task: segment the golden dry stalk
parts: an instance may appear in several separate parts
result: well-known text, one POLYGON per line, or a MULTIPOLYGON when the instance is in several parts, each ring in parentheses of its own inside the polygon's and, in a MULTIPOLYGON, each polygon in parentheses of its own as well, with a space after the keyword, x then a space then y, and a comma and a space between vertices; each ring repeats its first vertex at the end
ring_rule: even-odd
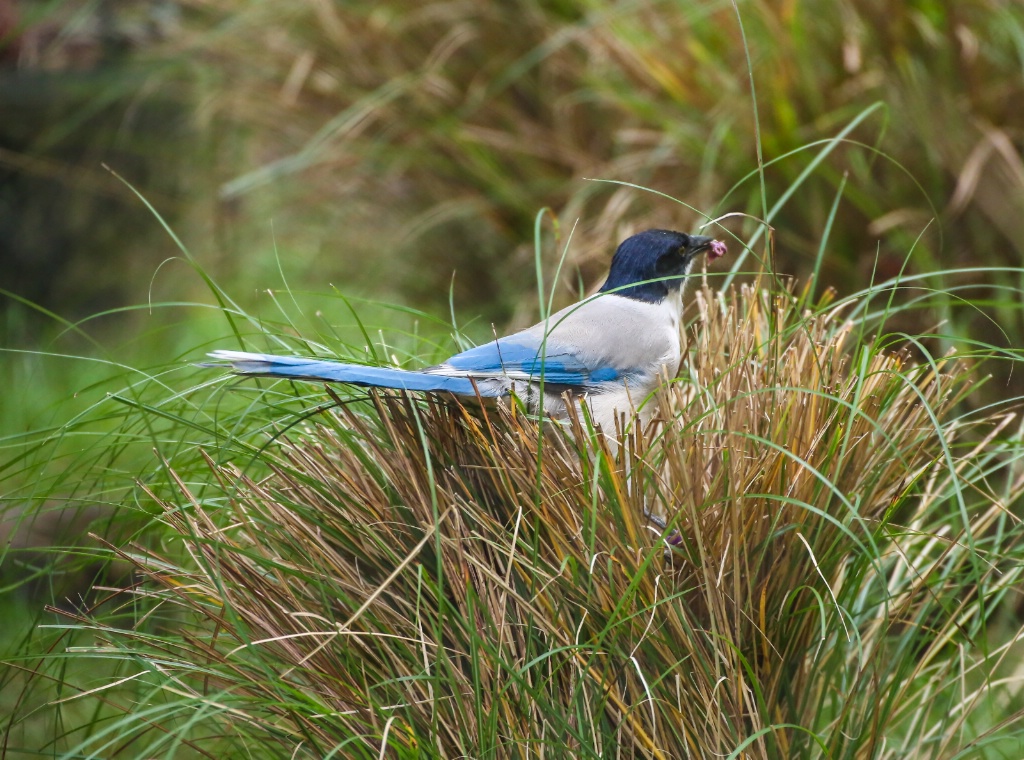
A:
MULTIPOLYGON (((557 753, 618 752, 624 757, 700 757, 744 747, 745 757, 796 756, 812 745, 867 755, 880 750, 861 729, 898 726, 907 718, 917 667, 887 668, 894 633, 917 627, 916 656, 927 662, 966 627, 963 618, 934 616, 951 569, 972 564, 945 506, 958 464, 949 413, 966 388, 966 369, 953 361, 921 362, 874 348, 845 316, 852 303, 805 314, 797 297, 749 286, 723 294, 705 288, 697 294, 699 318, 681 374, 657 395, 658 414, 646 431, 627 427, 613 448, 582 419, 539 425, 513 407, 468 408, 453 401, 374 392, 372 410, 342 405, 274 443, 276 457, 261 474, 209 461, 221 488, 200 498, 181 482, 185 505, 165 503, 167 521, 183 539, 192 560, 180 567, 149 552, 139 563, 166 595, 199 615, 187 641, 211 664, 202 681, 182 673, 198 694, 225 689, 236 709, 278 741, 326 750, 350 739, 372 753, 383 747, 446 756, 514 756, 535 745, 557 753), (662 516, 668 528, 656 530, 644 511, 662 516)), ((972 527, 983 531, 1000 509, 993 496, 972 527)))

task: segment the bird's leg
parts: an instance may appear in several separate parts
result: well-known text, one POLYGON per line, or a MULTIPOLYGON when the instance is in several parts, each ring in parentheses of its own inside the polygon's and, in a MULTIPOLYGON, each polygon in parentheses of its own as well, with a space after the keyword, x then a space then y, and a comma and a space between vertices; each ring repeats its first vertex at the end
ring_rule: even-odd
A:
POLYGON ((648 522, 652 523, 661 530, 663 531, 667 529, 667 522, 664 517, 652 511, 646 505, 643 510, 643 513, 648 522))

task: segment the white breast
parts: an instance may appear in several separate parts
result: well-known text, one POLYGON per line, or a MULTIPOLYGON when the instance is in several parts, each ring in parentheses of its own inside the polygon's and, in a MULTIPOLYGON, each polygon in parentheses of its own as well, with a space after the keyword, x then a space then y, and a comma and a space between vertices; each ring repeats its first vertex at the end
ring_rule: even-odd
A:
MULTIPOLYGON (((601 425, 606 432, 615 431, 615 419, 623 413, 630 417, 654 389, 663 375, 673 376, 677 373, 681 356, 679 325, 682 311, 681 292, 677 291, 661 302, 653 304, 613 294, 599 295, 556 313, 547 320, 547 332, 549 344, 574 346, 583 362, 592 367, 611 367, 630 374, 625 382, 611 384, 601 392, 588 394, 586 400, 595 423, 601 425)), ((545 394, 544 411, 556 417, 565 416, 564 402, 554 394, 545 394)), ((544 324, 540 323, 528 331, 544 335, 544 324)), ((529 392, 525 387, 515 389, 520 397, 529 392)))

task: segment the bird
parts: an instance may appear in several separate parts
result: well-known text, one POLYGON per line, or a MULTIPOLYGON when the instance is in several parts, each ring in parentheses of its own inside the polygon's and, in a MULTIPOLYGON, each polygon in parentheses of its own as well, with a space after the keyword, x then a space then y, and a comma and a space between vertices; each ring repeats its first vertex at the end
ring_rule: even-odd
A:
POLYGON ((372 366, 317 359, 219 349, 207 355, 217 361, 203 365, 230 369, 234 374, 479 397, 507 397, 514 394, 531 412, 565 420, 569 404, 586 404, 594 424, 606 432, 614 432, 619 414, 632 414, 657 386, 663 374, 675 375, 681 359, 680 327, 685 281, 698 257, 706 253, 710 261, 726 254, 725 244, 710 237, 654 228, 627 237, 614 253, 606 280, 595 294, 556 312, 530 327, 456 354, 437 365, 415 370, 372 366))

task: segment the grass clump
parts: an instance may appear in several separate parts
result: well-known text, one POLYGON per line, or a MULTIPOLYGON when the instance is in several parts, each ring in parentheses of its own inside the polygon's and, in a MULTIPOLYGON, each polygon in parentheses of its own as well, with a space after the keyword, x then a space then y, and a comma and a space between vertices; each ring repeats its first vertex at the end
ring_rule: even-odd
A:
MULTIPOLYGON (((659 410, 649 430, 625 426, 613 447, 581 418, 540 425, 513 409, 375 393, 370 410, 347 402, 277 427, 256 454, 235 445, 210 446, 204 471, 167 469, 177 487, 151 496, 168 531, 163 544, 110 549, 137 569, 139 580, 107 601, 124 615, 85 615, 72 627, 93 626, 95 643, 77 656, 122 661, 125 670, 76 698, 96 699, 115 684, 138 691, 67 754, 109 756, 126 749, 170 756, 184 747, 207 756, 401 757, 947 757, 1020 746, 1019 694, 998 680, 1018 634, 995 634, 1002 600, 1020 579, 1019 530, 1006 509, 1024 490, 1012 414, 959 412, 977 374, 968 360, 928 354, 924 342, 902 352, 867 333, 869 297, 833 303, 826 296, 811 310, 794 293, 747 286, 721 294, 705 287, 698 295, 700 326, 681 374, 652 401, 659 410), (661 516, 663 529, 644 518, 645 511, 661 516)), ((261 392, 267 404, 291 386, 281 382, 261 392)))

